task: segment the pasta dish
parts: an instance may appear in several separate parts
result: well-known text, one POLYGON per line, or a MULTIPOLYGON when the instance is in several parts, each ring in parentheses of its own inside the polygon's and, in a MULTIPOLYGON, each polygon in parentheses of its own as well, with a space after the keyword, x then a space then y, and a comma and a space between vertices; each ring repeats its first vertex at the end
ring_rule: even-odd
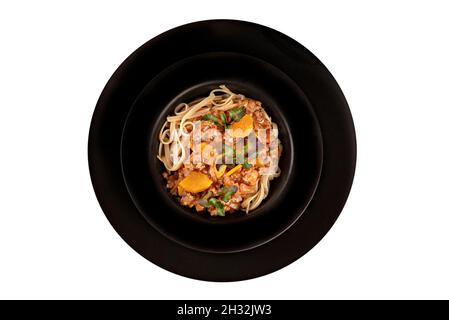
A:
POLYGON ((160 131, 159 140, 158 158, 165 167, 164 176, 168 190, 181 205, 193 208, 200 214, 208 213, 212 216, 224 216, 239 211, 248 213, 260 206, 269 193, 270 181, 280 175, 279 162, 282 146, 278 138, 278 128, 263 108, 261 102, 233 92, 223 84, 210 92, 208 96, 200 98, 188 103, 179 104, 172 115, 168 116, 160 131))

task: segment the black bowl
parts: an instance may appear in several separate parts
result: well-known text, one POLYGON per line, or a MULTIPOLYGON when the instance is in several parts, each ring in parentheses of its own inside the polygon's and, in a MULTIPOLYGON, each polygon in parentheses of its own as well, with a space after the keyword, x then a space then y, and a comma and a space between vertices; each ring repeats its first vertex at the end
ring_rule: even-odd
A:
POLYGON ((123 173, 128 190, 136 206, 148 222, 163 234, 183 245, 198 250, 213 252, 228 252, 244 250, 260 245, 278 236, 300 217, 312 197, 318 183, 322 164, 322 143, 318 121, 309 102, 299 87, 281 71, 265 61, 246 55, 233 53, 220 52, 203 54, 181 60, 163 71, 148 84, 136 100, 130 111, 123 133, 121 153, 123 173), (182 206, 169 194, 162 176, 163 166, 156 157, 159 143, 158 137, 160 129, 166 118, 180 102, 187 102, 206 95, 220 84, 226 84, 231 90, 261 101, 267 112, 278 125, 280 140, 284 148, 280 160, 281 176, 272 181, 268 196, 258 208, 248 214, 238 213, 224 217, 211 217, 207 215, 200 215, 192 209, 182 206))
POLYGON ((257 24, 232 20, 212 20, 192 23, 168 31, 147 42, 128 57, 110 78, 97 103, 90 128, 88 152, 91 177, 96 196, 107 218, 116 231, 131 247, 148 260, 169 271, 192 278, 215 281, 234 281, 252 278, 273 272, 291 263, 305 254, 317 244, 331 228, 342 210, 351 188, 356 165, 356 140, 354 126, 347 102, 338 84, 322 62, 298 42, 272 29, 257 24), (154 130, 158 130, 162 119, 171 112, 176 102, 204 95, 212 86, 223 83, 261 101, 281 127, 281 140, 289 149, 282 156, 280 164, 284 174, 272 183, 272 192, 259 209, 246 216, 235 216, 219 220, 205 217, 200 217, 180 206, 169 197, 161 179, 161 168, 154 157, 154 130), (189 70, 193 72, 183 73, 179 70, 189 70), (130 141, 129 137, 136 137, 136 141, 130 141))

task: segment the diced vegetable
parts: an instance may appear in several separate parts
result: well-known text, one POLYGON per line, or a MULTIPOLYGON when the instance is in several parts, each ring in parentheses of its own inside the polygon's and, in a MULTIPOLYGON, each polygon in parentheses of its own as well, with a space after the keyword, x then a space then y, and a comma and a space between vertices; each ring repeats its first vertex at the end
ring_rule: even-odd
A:
POLYGON ((237 192, 238 188, 236 187, 238 186, 232 185, 228 187, 225 187, 221 188, 219 194, 222 195, 223 195, 223 200, 224 202, 228 202, 232 196, 233 195, 237 192))
POLYGON ((234 108, 229 110, 228 112, 230 117, 232 121, 240 121, 240 120, 245 114, 246 113, 244 105, 240 107, 234 108))
POLYGON ((229 176, 236 172, 237 171, 242 168, 242 165, 240 164, 236 166, 227 172, 226 175, 229 176))
POLYGON ((211 114, 207 114, 202 117, 202 120, 211 121, 215 124, 218 125, 220 125, 219 121, 217 117, 211 114))
POLYGON ((247 161, 246 159, 243 165, 243 166, 245 169, 249 169, 253 166, 251 164, 247 162, 247 161))
POLYGON ((223 125, 226 125, 227 124, 226 117, 224 113, 221 113, 220 116, 221 121, 223 125))
POLYGON ((216 198, 213 198, 209 199, 209 204, 215 207, 217 211, 217 215, 221 216, 225 216, 225 211, 223 203, 216 199, 216 198))
POLYGON ((208 191, 202 198, 202 199, 207 200, 211 197, 213 196, 213 192, 212 191, 208 191))
POLYGON ((220 216, 225 216, 225 210, 224 206, 221 202, 217 202, 217 205, 215 206, 217 210, 217 214, 220 216))
POLYGON ((203 191, 210 187, 211 183, 212 185, 212 180, 209 179, 207 175, 200 172, 194 171, 193 171, 179 183, 179 186, 185 190, 186 191, 192 193, 198 193, 203 191))
POLYGON ((213 206, 215 206, 218 200, 216 198, 212 198, 210 199, 209 200, 209 204, 213 206))
POLYGON ((221 178, 225 172, 225 171, 227 167, 226 165, 221 165, 218 171, 216 171, 216 176, 217 178, 221 178))
POLYGON ((256 154, 257 159, 256 157, 256 166, 260 167, 264 167, 266 163, 265 162, 265 161, 260 158, 262 157, 258 157, 256 154))
POLYGON ((249 115, 244 115, 240 120, 240 121, 232 123, 231 127, 232 131, 230 133, 231 136, 237 138, 243 138, 247 136, 252 132, 253 128, 253 118, 249 115))

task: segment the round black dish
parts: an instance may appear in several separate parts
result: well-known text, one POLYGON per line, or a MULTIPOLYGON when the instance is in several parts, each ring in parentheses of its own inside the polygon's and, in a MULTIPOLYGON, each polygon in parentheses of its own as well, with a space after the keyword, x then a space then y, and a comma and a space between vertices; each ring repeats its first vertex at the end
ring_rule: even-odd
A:
POLYGON ((122 143, 122 156, 123 172, 128 189, 138 209, 153 226, 165 235, 182 244, 195 249, 213 252, 227 252, 243 250, 262 244, 277 236, 295 222, 310 200, 317 185, 322 162, 322 142, 318 123, 312 109, 302 91, 284 74, 273 66, 252 57, 231 53, 209 53, 182 60, 165 70, 148 84, 134 103, 125 126, 122 143), (180 206, 176 199, 170 197, 162 176, 163 166, 156 157, 159 144, 158 138, 160 129, 168 115, 172 115, 176 105, 206 95, 220 84, 225 84, 232 90, 260 100, 279 127, 279 136, 283 144, 283 152, 280 160, 281 176, 271 183, 269 194, 260 207, 248 214, 238 213, 223 218, 197 214, 195 210, 180 206), (184 74, 195 74, 195 77, 185 77, 184 74))
POLYGON ((340 89, 330 74, 317 58, 295 41, 269 28, 246 22, 226 20, 212 20, 185 25, 169 31, 148 42, 131 55, 116 71, 106 86, 98 102, 92 121, 89 139, 89 163, 93 185, 102 208, 112 225, 128 244, 149 260, 173 272, 197 279, 220 281, 242 280, 275 271, 300 257, 314 246, 330 228, 339 214, 349 193, 354 173, 356 152, 354 128, 348 106, 340 89), (211 86, 221 82, 263 102, 280 126, 280 136, 287 148, 281 159, 281 169, 286 173, 284 178, 274 182, 271 195, 261 207, 248 216, 236 216, 229 220, 205 219, 183 209, 167 197, 154 158, 154 131, 160 129, 158 125, 178 100, 201 95, 211 86), (197 70, 179 79, 180 71, 197 70), (145 108, 151 97, 153 109, 145 108), (253 71, 238 74, 239 70, 253 71))

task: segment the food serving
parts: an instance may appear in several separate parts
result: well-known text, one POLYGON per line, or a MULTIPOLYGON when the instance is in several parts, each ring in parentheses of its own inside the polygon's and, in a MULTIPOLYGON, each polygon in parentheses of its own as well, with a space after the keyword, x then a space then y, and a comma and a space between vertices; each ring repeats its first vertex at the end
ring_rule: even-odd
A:
POLYGON ((279 176, 281 172, 278 165, 282 150, 282 146, 278 138, 278 129, 263 107, 261 102, 233 92, 223 84, 210 92, 208 96, 200 98, 188 103, 179 104, 172 115, 168 116, 160 131, 158 157, 165 167, 163 174, 169 191, 181 205, 193 208, 200 214, 208 212, 212 216, 223 216, 239 211, 248 213, 260 206, 269 193, 270 181, 279 176))

